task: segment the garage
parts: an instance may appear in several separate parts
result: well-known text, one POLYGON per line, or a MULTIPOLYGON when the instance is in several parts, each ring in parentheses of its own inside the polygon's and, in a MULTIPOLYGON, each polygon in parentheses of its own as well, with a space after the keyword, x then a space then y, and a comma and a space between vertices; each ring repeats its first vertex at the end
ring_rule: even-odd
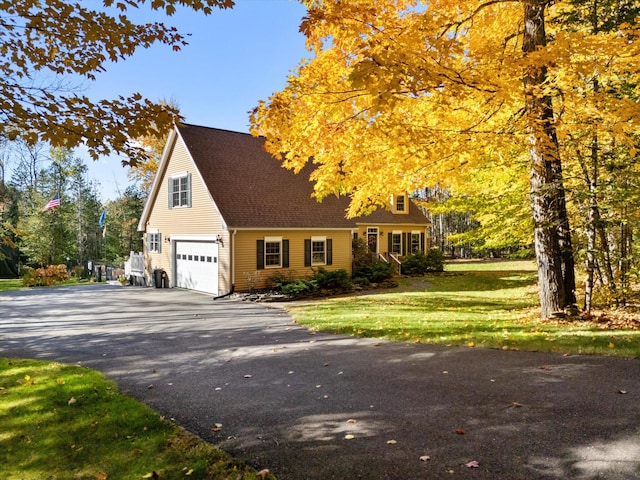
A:
POLYGON ((199 242, 177 241, 175 244, 175 249, 176 287, 199 291, 218 295, 218 247, 217 243, 211 242, 199 242))

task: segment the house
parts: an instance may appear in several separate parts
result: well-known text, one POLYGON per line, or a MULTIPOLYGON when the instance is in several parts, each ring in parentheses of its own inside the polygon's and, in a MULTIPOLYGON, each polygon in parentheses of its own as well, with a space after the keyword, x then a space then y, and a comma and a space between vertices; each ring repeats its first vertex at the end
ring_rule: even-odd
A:
POLYGON ((169 135, 150 194, 137 228, 144 233, 145 275, 150 282, 161 279, 167 286, 185 288, 218 295, 264 287, 274 274, 298 277, 306 277, 317 267, 352 270, 352 238, 364 238, 373 252, 394 257, 428 248, 428 219, 404 193, 395 197, 392 210, 379 209, 369 216, 353 219, 345 218, 348 198, 329 197, 318 203, 312 196, 313 185, 309 180, 311 164, 298 175, 282 167, 280 162, 263 149, 264 139, 242 133, 185 124, 176 126, 169 135))

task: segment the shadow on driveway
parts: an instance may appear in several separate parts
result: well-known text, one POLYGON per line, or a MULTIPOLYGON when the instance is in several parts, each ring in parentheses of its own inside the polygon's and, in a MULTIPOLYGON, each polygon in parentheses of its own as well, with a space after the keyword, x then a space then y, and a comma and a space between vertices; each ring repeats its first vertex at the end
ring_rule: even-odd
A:
POLYGON ((212 301, 211 297, 181 290, 96 285, 0 293, 0 355, 79 363, 101 371, 116 381, 122 391, 144 402, 186 428, 260 468, 268 468, 282 480, 357 479, 599 479, 618 480, 640 478, 640 363, 636 360, 514 352, 397 343, 309 332, 293 323, 283 310, 230 300, 212 301), (221 431, 213 431, 216 423, 223 424, 221 431), (475 460, 479 467, 465 466, 475 460))

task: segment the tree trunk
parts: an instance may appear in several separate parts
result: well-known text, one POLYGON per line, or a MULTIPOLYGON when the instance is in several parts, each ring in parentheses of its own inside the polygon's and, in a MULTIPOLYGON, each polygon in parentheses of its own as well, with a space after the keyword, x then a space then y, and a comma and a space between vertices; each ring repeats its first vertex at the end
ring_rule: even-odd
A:
MULTIPOLYGON (((538 265, 538 278, 540 295, 541 317, 546 318, 575 304, 575 280, 572 245, 566 206, 558 142, 554 123, 552 98, 541 90, 547 78, 547 70, 545 66, 531 66, 524 74, 525 106, 527 118, 530 165, 530 197, 534 226, 534 236, 536 256, 538 265)), ((526 55, 546 45, 545 20, 545 12, 547 0, 531 0, 524 3, 524 26, 523 51, 526 55)))

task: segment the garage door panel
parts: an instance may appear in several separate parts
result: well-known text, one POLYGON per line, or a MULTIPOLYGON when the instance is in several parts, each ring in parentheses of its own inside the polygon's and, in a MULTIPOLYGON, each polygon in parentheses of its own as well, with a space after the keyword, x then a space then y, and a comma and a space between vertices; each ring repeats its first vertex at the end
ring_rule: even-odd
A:
POLYGON ((218 244, 211 242, 196 242, 178 241, 175 247, 176 283, 177 287, 195 290, 214 294, 218 295, 218 244))

